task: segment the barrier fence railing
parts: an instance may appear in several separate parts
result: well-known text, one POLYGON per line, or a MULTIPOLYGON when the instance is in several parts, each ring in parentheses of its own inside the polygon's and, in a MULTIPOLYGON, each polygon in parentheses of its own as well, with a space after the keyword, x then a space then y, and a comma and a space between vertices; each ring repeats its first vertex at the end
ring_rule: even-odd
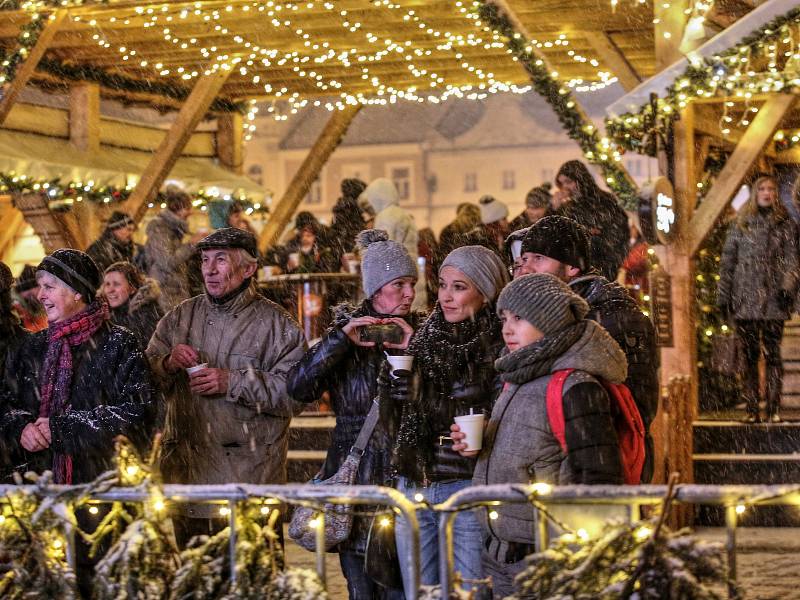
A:
MULTIPOLYGON (((324 508, 325 504, 344 505, 385 505, 406 519, 408 526, 401 531, 411 549, 411 555, 399 558, 407 562, 412 589, 420 590, 420 544, 417 511, 432 510, 439 513, 439 549, 441 597, 448 598, 454 587, 453 522, 460 511, 494 507, 506 503, 539 503, 546 509, 554 505, 596 505, 625 507, 630 521, 639 520, 642 507, 662 504, 669 487, 660 485, 627 486, 579 485, 552 487, 546 483, 470 487, 455 494, 446 501, 432 506, 425 503, 415 503, 393 488, 375 486, 263 485, 236 484, 216 485, 163 485, 158 490, 165 503, 212 503, 226 505, 231 532, 229 546, 231 565, 235 565, 236 535, 236 506, 239 502, 259 500, 268 504, 283 504, 310 506, 320 511, 317 527, 316 568, 321 580, 325 583, 324 508)), ((740 517, 749 507, 773 505, 800 506, 800 484, 764 485, 687 485, 677 485, 673 491, 673 502, 721 506, 725 509, 726 549, 730 579, 736 583, 736 531, 740 517)), ((146 502, 152 499, 152 490, 145 486, 112 488, 106 491, 91 493, 91 499, 100 502, 146 502)), ((544 517, 532 506, 536 518, 532 539, 537 550, 548 546, 548 533, 544 517)), ((42 494, 43 487, 0 485, 0 497, 25 488, 42 494)), ((69 490, 69 486, 52 485, 43 489, 46 495, 59 495, 69 490)), ((67 539, 68 555, 74 558, 73 542, 67 539)), ((236 570, 231 568, 229 575, 233 584, 236 580, 236 570)), ((732 598, 735 591, 732 585, 728 592, 732 598)))

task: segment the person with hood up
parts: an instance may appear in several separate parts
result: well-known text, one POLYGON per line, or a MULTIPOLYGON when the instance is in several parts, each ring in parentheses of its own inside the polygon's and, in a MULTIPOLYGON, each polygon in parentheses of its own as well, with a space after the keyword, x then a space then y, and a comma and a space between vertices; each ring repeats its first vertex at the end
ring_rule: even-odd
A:
MULTIPOLYGON (((399 206, 399 197, 396 187, 392 181, 386 178, 379 178, 372 181, 363 192, 362 196, 375 211, 375 219, 371 228, 386 231, 390 240, 398 242, 404 246, 412 259, 417 265, 418 251, 418 230, 411 214, 399 206)), ((424 281, 421 277, 417 282, 414 308, 418 310, 424 310, 427 305, 427 294, 424 281)))
MULTIPOLYGON (((346 304, 335 307, 333 325, 322 339, 290 371, 287 382, 288 393, 297 401, 309 403, 317 400, 327 390, 337 419, 325 462, 318 478, 324 480, 334 475, 347 457, 363 425, 378 391, 378 377, 387 349, 404 350, 414 330, 421 321, 421 315, 411 310, 417 276, 416 266, 402 245, 389 239, 385 232, 367 229, 358 235, 362 258, 361 277, 366 299, 357 307, 346 304), (362 340, 361 334, 367 327, 391 323, 403 329, 404 339, 398 344, 387 343, 379 347, 374 342, 362 340)), ((365 572, 364 558, 370 519, 355 518, 352 532, 348 540, 337 547, 342 571, 347 581, 350 598, 361 600, 376 598, 403 598, 402 590, 389 588, 383 591, 365 572)), ((391 478, 391 441, 386 430, 379 425, 374 432, 362 458, 356 483, 362 485, 389 485, 391 478)))
POLYGON ((585 227, 591 236, 592 265, 607 279, 614 282, 617 278, 618 271, 627 256, 629 233, 627 215, 619 205, 614 195, 600 188, 586 166, 578 160, 572 160, 563 164, 557 173, 556 182, 559 189, 556 195, 560 200, 555 201, 561 205, 554 213, 574 220, 585 227))
POLYGON ((569 284, 570 288, 590 305, 587 317, 604 327, 625 353, 628 377, 625 382, 638 408, 645 427, 645 464, 642 471, 642 483, 650 483, 654 467, 654 443, 648 430, 658 411, 659 393, 658 369, 659 357, 653 325, 624 287, 599 275, 591 266, 591 250, 589 234, 584 227, 570 219, 556 215, 543 218, 528 229, 521 245, 521 255, 515 264, 514 278, 533 273, 548 273, 569 284))
POLYGON ((139 258, 139 254, 143 251, 143 247, 135 243, 132 238, 136 225, 132 218, 126 212, 114 211, 110 216, 103 234, 87 248, 86 253, 93 259, 100 270, 104 272, 107 267, 116 262, 129 262, 133 263, 139 258))
MULTIPOLYGON (((483 446, 475 468, 473 485, 548 483, 552 485, 589 484, 623 484, 622 460, 609 397, 600 380, 620 384, 626 377, 625 353, 599 324, 585 318, 590 306, 563 282, 550 274, 529 274, 516 279, 503 289, 497 301, 497 311, 503 324, 502 333, 506 348, 494 364, 505 387, 495 403, 484 434, 483 446), (574 368, 564 383, 562 400, 567 448, 565 453, 550 427, 546 395, 552 372, 574 368)), ((495 599, 512 595, 514 577, 526 567, 525 556, 534 552, 535 510, 529 505, 505 504, 496 507, 497 519, 486 519, 486 511, 480 511, 485 540, 483 559, 484 576, 491 576, 495 599)), ((452 425, 453 448, 465 456, 475 456, 479 452, 468 452, 458 425, 452 425)))
POLYGON ((203 237, 202 233, 195 234, 187 244, 182 241, 190 229, 187 220, 192 211, 192 202, 189 194, 180 189, 170 187, 166 193, 166 207, 146 227, 147 238, 145 249, 148 267, 148 275, 159 283, 161 290, 159 302, 163 311, 168 311, 191 296, 189 271, 191 262, 196 252, 195 244, 203 237))
POLYGON ((507 205, 490 195, 486 195, 480 198, 479 203, 481 214, 481 223, 467 235, 466 242, 470 245, 480 245, 492 250, 501 260, 505 260, 505 239, 510 234, 508 219, 509 211, 507 205))
MULTIPOLYGON (((409 498, 438 504, 471 484, 476 459, 460 457, 450 442, 450 428, 455 416, 482 412, 489 413, 500 388, 493 364, 502 349, 501 325, 494 307, 495 299, 509 278, 504 265, 492 251, 482 246, 464 246, 453 251, 445 258, 439 271, 438 301, 432 313, 415 333, 407 352, 414 357, 413 373, 398 370, 389 378, 383 370, 379 384, 382 408, 390 409, 383 417, 395 439, 393 463, 398 475, 397 488, 409 498)), ((481 579, 481 532, 475 514, 464 511, 456 517, 454 525, 455 568, 465 580, 481 579)), ((421 549, 421 583, 436 586, 439 582, 439 546, 438 517, 430 511, 422 511, 418 513, 421 549)), ((408 526, 401 517, 396 522, 396 536, 399 556, 408 556, 411 551, 402 535, 408 526)), ((407 596, 411 596, 409 574, 404 562, 401 566, 407 596)))
POLYGON ((758 364, 763 344, 766 366, 766 417, 769 422, 781 422, 779 411, 782 391, 783 365, 781 350, 784 322, 789 319, 794 309, 800 277, 796 228, 779 197, 777 181, 771 176, 761 176, 753 183, 749 200, 740 210, 737 219, 730 227, 723 249, 720 266, 717 303, 724 320, 733 321, 745 355, 743 393, 746 404, 746 422, 755 423, 762 421, 759 412, 760 389, 758 364))
POLYGON ((346 254, 353 253, 356 248, 356 237, 366 226, 357 200, 367 186, 361 179, 352 178, 342 179, 341 186, 341 196, 337 201, 332 210, 332 223, 329 229, 329 244, 334 256, 335 264, 342 265, 342 257, 346 254))
POLYGON ((551 185, 549 181, 539 186, 533 188, 527 193, 525 201, 525 208, 510 224, 509 230, 512 232, 529 227, 540 219, 551 213, 551 202, 552 198, 550 193, 551 185))
MULTIPOLYGON (((206 292, 180 304, 161 319, 145 353, 165 395, 166 412, 161 470, 164 482, 190 484, 257 483, 285 483, 289 422, 301 407, 292 401, 285 388, 288 371, 303 355, 305 347, 302 331, 286 312, 259 294, 252 279, 257 269, 256 236, 235 228, 221 228, 202 239, 197 246, 202 254, 202 270, 206 292)), ((226 526, 227 520, 219 518, 218 507, 205 504, 183 504, 177 507, 174 519, 177 541, 183 547, 194 535, 214 533, 226 526)))
POLYGON ((114 323, 131 331, 136 336, 142 350, 146 348, 163 314, 158 303, 160 292, 158 284, 155 280, 146 278, 134 265, 128 262, 118 262, 109 266, 104 273, 102 292, 110 307, 111 319, 114 323))

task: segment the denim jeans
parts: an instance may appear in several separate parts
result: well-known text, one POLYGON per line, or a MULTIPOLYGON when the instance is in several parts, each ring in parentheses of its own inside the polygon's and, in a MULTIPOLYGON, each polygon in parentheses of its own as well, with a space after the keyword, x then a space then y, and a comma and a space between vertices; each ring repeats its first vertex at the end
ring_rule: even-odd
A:
MULTIPOLYGON (((481 527, 474 512, 460 512, 453 522, 453 548, 455 569, 465 581, 482 579, 481 556, 483 544, 481 527)), ((420 531, 420 565, 421 585, 436 585, 440 584, 439 571, 439 554, 438 515, 432 511, 424 510, 417 513, 420 531)), ((421 494, 429 504, 437 504, 443 502, 457 492, 470 486, 472 480, 459 480, 444 482, 435 482, 426 487, 420 486, 400 476, 397 489, 412 501, 417 493, 421 494)), ((396 541, 407 599, 411 597, 410 566, 408 559, 411 549, 402 534, 408 531, 406 520, 398 516, 395 521, 396 541)), ((466 583, 465 588, 472 587, 466 583)))

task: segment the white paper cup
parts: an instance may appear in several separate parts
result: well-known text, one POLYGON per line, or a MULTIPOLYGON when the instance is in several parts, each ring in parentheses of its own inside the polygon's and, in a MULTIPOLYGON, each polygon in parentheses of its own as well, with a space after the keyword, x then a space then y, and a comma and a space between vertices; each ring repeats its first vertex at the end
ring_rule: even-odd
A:
POLYGON ((196 365, 185 369, 190 378, 193 374, 194 374, 208 367, 208 363, 203 363, 196 365))
POLYGON ((349 259, 347 262, 349 274, 358 274, 359 270, 360 263, 361 262, 356 259, 349 259))
POLYGON ((402 370, 411 371, 413 364, 414 356, 410 355, 387 355, 387 360, 391 366, 391 373, 393 377, 395 371, 402 370))
POLYGON ((461 432, 465 434, 465 438, 461 442, 467 444, 466 451, 476 451, 482 449, 483 427, 485 418, 483 413, 458 416, 454 418, 455 422, 459 427, 461 432))
POLYGON ((287 263, 290 268, 297 268, 300 264, 300 252, 293 252, 288 255, 288 259, 287 263))

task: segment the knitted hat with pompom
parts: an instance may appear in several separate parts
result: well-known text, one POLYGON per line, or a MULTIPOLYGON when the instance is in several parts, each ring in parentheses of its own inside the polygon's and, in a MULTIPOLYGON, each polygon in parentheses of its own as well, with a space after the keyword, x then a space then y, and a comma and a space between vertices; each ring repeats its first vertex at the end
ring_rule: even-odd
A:
POLYGON ((402 244, 389 240, 387 233, 383 230, 371 229, 360 232, 355 240, 361 250, 361 258, 362 284, 366 297, 370 298, 385 285, 398 278, 405 277, 417 278, 417 267, 402 244))

